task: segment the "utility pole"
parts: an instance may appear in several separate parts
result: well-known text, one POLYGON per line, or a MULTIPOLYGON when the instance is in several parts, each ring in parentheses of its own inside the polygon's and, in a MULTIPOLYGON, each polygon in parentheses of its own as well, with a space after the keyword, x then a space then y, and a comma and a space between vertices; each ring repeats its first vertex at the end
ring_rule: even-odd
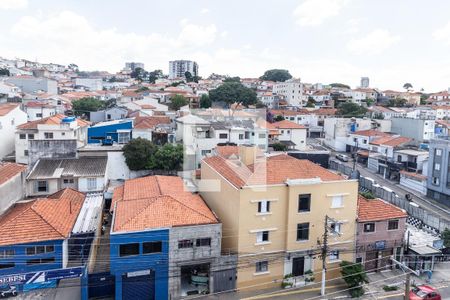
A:
POLYGON ((322 250, 322 275, 321 292, 321 296, 325 296, 325 292, 326 274, 326 261, 328 249, 328 217, 326 214, 325 218, 324 227, 324 232, 322 250))
POLYGON ((392 262, 400 267, 405 273, 405 291, 404 298, 405 300, 409 300, 410 286, 411 285, 410 280, 411 273, 415 274, 416 276, 420 276, 420 273, 410 268, 406 265, 405 264, 398 261, 392 256, 391 259, 392 262))
POLYGON ((405 284, 405 293, 404 298, 405 300, 409 300, 410 298, 409 299, 410 287, 410 273, 408 273, 410 272, 406 273, 405 284))

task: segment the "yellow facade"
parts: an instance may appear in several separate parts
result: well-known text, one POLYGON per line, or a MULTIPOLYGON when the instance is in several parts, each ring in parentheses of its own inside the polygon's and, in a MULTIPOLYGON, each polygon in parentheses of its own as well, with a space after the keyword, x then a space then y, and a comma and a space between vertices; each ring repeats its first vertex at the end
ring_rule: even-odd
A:
POLYGON ((259 187, 236 187, 210 166, 203 161, 201 172, 203 181, 209 186, 215 186, 214 190, 200 192, 203 198, 213 211, 217 214, 223 225, 223 251, 229 251, 238 254, 237 288, 242 289, 259 289, 280 285, 284 275, 292 273, 293 262, 296 257, 302 257, 304 271, 311 270, 315 273, 316 281, 320 280, 322 267, 318 242, 323 240, 325 215, 339 222, 342 235, 332 234, 328 235, 330 250, 339 250, 339 258, 328 262, 328 278, 340 276, 339 262, 343 260, 354 261, 357 208, 358 184, 356 180, 325 181, 288 181, 282 184, 259 187), (298 212, 299 195, 310 194, 310 212, 298 212), (297 241, 297 225, 301 223, 309 223, 309 236, 307 240, 297 241), (261 199, 270 201, 270 211, 266 213, 258 213, 258 203, 261 199), (257 242, 257 233, 264 231, 269 232, 269 241, 257 242), (256 264, 260 261, 268 261, 268 271, 257 272, 256 264), (332 207, 334 196, 343 199, 342 204, 338 207, 332 207))

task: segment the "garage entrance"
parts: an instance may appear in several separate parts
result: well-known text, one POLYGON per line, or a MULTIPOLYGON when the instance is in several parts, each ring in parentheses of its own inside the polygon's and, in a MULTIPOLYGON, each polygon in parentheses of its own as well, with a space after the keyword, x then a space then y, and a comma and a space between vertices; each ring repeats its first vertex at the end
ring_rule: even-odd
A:
POLYGON ((181 267, 181 296, 188 296, 202 294, 207 294, 210 292, 209 290, 210 264, 201 264, 199 265, 195 265, 185 266, 181 267))
POLYGON ((140 270, 142 271, 129 272, 122 275, 122 299, 127 300, 139 300, 144 299, 155 300, 155 285, 154 270, 140 270))

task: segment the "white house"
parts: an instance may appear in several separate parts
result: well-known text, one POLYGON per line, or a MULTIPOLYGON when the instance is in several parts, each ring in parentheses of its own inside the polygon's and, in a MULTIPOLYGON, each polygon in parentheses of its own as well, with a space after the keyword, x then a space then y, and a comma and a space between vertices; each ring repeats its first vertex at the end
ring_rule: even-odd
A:
POLYGON ((287 147, 292 149, 301 150, 305 149, 306 145, 307 128, 306 127, 293 122, 286 120, 276 122, 271 124, 274 128, 278 129, 279 134, 278 134, 276 139, 281 143, 286 145, 287 147))
POLYGON ((303 97, 303 85, 300 79, 293 79, 295 78, 284 81, 286 82, 280 82, 273 85, 273 94, 283 95, 289 106, 296 106, 300 107, 306 105, 305 101, 303 97))
POLYGON ((24 104, 24 109, 27 114, 28 121, 33 121, 52 116, 57 114, 58 112, 56 106, 53 105, 43 101, 29 101, 24 104))
POLYGON ((0 135, 1 139, 0 146, 0 159, 1 159, 14 151, 14 139, 16 127, 27 122, 27 114, 21 110, 18 103, 4 103, 0 105, 0 135))

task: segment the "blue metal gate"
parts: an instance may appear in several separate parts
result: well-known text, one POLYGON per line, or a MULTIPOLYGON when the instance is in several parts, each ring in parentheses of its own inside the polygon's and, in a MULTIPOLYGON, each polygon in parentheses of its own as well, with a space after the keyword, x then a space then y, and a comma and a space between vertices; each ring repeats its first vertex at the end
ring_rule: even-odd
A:
POLYGON ((94 273, 88 275, 88 287, 89 285, 88 292, 89 298, 96 298, 109 297, 114 295, 115 289, 115 277, 108 272, 103 272, 101 273, 94 273))
POLYGON ((122 275, 122 300, 155 300, 155 282, 154 271, 149 270, 147 271, 128 272, 122 275))

